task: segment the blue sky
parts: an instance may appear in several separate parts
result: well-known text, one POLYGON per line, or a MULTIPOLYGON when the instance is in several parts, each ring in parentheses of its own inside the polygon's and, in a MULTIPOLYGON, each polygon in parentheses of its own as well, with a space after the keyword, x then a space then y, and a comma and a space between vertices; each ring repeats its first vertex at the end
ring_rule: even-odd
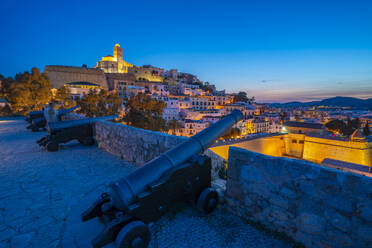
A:
POLYGON ((372 96, 372 1, 317 1, 282 1, 278 0, 242 1, 192 1, 94 1, 22 1, 2 0, 1 5, 0 74, 11 76, 18 72, 29 70, 35 66, 43 69, 45 65, 83 65, 94 66, 96 61, 108 54, 112 54, 112 48, 115 43, 120 43, 124 50, 124 56, 127 61, 136 65, 150 64, 168 69, 173 68, 198 75, 201 80, 213 83, 219 88, 230 92, 242 90, 262 101, 289 101, 296 100, 307 101, 340 95, 367 98, 372 96))

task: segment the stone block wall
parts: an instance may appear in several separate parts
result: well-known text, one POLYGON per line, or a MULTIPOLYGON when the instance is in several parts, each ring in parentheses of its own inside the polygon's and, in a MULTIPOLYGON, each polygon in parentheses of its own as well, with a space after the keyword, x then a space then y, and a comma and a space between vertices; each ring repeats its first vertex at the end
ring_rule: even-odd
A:
POLYGON ((53 88, 61 88, 64 84, 72 82, 87 82, 99 84, 103 89, 107 89, 107 84, 106 80, 105 75, 100 69, 69 66, 56 66, 50 65, 45 67, 44 72, 46 73, 50 80, 53 88))
POLYGON ((328 158, 368 166, 372 166, 372 142, 362 141, 358 142, 346 140, 324 139, 316 137, 306 136, 304 148, 303 158, 307 160, 312 161, 317 163, 321 163, 325 158, 328 158))
POLYGON ((96 139, 100 148, 105 150, 126 160, 137 165, 142 165, 147 162, 187 139, 188 138, 165 134, 165 133, 151 131, 133 127, 117 123, 114 123, 106 121, 101 121, 96 123, 96 139))
MULTIPOLYGON (((96 123, 95 127, 96 139, 99 147, 110 153, 120 157, 128 161, 137 165, 142 165, 177 145, 188 139, 187 137, 176 136, 167 134, 160 132, 156 132, 133 127, 117 123, 114 123, 106 121, 101 121, 96 123)), ((219 179, 218 173, 221 168, 227 166, 227 161, 209 149, 208 149, 203 153, 211 158, 212 168, 211 175, 212 173, 212 180, 219 179)))
POLYGON ((229 154, 226 193, 226 200, 230 210, 244 218, 259 222, 273 230, 286 233, 295 240, 303 243, 307 247, 372 247, 372 178, 321 166, 307 161, 278 157, 273 157, 249 151, 239 148, 231 147, 229 154))

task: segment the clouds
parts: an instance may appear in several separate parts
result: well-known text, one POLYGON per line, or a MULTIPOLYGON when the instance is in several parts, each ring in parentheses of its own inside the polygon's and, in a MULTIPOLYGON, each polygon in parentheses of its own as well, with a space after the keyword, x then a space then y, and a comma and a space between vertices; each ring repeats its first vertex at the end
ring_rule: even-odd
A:
POLYGON ((267 88, 264 90, 252 90, 250 93, 256 96, 256 100, 264 102, 278 102, 301 101, 305 102, 308 101, 314 101, 332 97, 339 96, 355 97, 364 99, 368 98, 372 98, 372 80, 364 80, 362 81, 350 81, 338 82, 340 81, 334 83, 330 82, 322 82, 320 86, 318 81, 317 82, 300 85, 296 87, 292 86, 293 87, 289 86, 278 89, 272 88, 267 88))

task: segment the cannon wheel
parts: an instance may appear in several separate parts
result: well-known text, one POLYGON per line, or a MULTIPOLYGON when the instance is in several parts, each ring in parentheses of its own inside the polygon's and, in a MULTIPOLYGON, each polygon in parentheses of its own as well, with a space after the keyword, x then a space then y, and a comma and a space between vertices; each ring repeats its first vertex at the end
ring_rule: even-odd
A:
POLYGON ((59 147, 59 144, 56 142, 51 141, 51 142, 48 143, 46 147, 48 151, 53 152, 58 151, 59 147))
POLYGON ((205 188, 201 193, 199 197, 197 203, 197 209, 203 213, 208 214, 212 212, 217 206, 218 202, 218 195, 217 191, 211 188, 205 188))
POLYGON ((79 142, 84 145, 90 146, 94 144, 94 140, 93 137, 87 136, 88 137, 80 138, 78 140, 79 142))
POLYGON ((115 242, 116 248, 145 248, 147 247, 150 240, 150 233, 146 225, 141 221, 132 221, 123 227, 117 236, 115 242))

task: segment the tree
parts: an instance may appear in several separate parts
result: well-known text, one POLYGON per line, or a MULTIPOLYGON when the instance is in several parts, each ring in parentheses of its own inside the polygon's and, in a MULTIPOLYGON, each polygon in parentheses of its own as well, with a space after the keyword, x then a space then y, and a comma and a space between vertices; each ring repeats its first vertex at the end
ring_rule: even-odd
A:
POLYGON ((346 121, 346 127, 343 132, 344 135, 349 136, 353 133, 353 127, 351 119, 348 117, 346 121))
POLYGON ((175 119, 171 119, 173 120, 168 121, 168 125, 167 126, 168 130, 171 130, 173 135, 175 135, 177 130, 180 130, 182 128, 182 124, 178 121, 175 119))
POLYGON ((202 83, 200 84, 200 88, 210 94, 212 94, 214 90, 212 86, 211 86, 209 82, 205 82, 204 84, 202 83))
POLYGON ((73 106, 76 105, 76 102, 72 100, 71 95, 69 88, 68 88, 64 86, 62 87, 56 91, 56 93, 53 98, 53 100, 59 103, 62 108, 68 108, 73 106))
POLYGON ((234 97, 234 102, 244 102, 250 104, 254 103, 255 102, 255 98, 254 96, 250 98, 248 96, 247 98, 247 93, 242 91, 238 92, 234 97))
POLYGON ((242 91, 240 92, 238 92, 234 97, 234 102, 247 102, 248 100, 247 93, 242 91))
POLYGON ((342 120, 334 119, 325 124, 325 127, 329 130, 334 133, 340 134, 344 134, 344 133, 346 129, 346 125, 342 120))
POLYGON ((3 107, 0 106, 0 117, 4 116, 8 116, 10 115, 12 111, 9 105, 7 104, 3 107))
POLYGON ((368 120, 364 128, 363 129, 363 135, 365 136, 369 136, 371 133, 369 127, 369 125, 368 120))
POLYGON ((45 73, 40 73, 40 70, 36 68, 32 68, 31 73, 27 72, 17 74, 14 79, 10 78, 3 80, 2 85, 2 91, 6 98, 11 104, 13 111, 18 113, 25 114, 31 111, 37 110, 41 110, 44 105, 48 103, 51 99, 51 84, 49 79, 45 73))
POLYGON ((112 92, 108 92, 104 90, 100 90, 99 92, 92 90, 87 94, 82 97, 78 102, 80 106, 79 113, 83 113, 88 117, 97 117, 102 116, 113 115, 118 114, 121 107, 122 101, 117 93, 112 92))
POLYGON ((287 117, 287 113, 285 112, 281 112, 280 115, 280 119, 282 124, 285 120, 289 119, 287 117))
POLYGON ((156 131, 166 130, 167 129, 166 125, 166 121, 162 118, 162 114, 166 106, 165 102, 154 99, 147 95, 143 94, 138 94, 138 95, 131 97, 126 104, 127 112, 123 120, 128 123, 126 124, 141 128, 156 131))
POLYGON ((352 119, 351 122, 351 126, 355 131, 355 129, 359 129, 361 125, 360 120, 357 116, 356 118, 352 119))
POLYGON ((231 127, 233 128, 230 128, 228 132, 222 136, 221 137, 222 139, 226 139, 235 138, 238 136, 240 136, 241 132, 241 130, 240 129, 236 127, 231 127))

